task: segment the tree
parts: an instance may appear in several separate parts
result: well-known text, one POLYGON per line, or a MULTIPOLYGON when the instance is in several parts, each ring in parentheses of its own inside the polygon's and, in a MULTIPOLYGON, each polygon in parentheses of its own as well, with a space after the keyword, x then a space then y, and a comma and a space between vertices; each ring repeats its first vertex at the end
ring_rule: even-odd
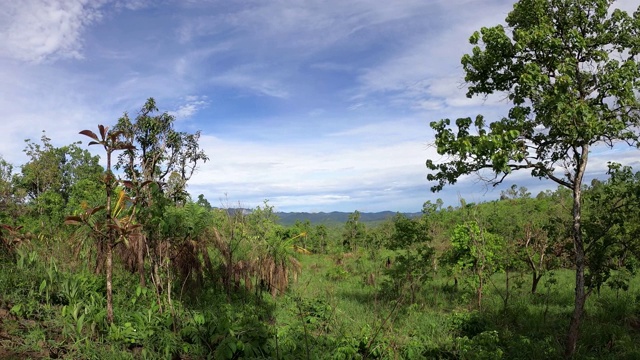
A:
POLYGON ((314 242, 313 239, 312 228, 310 220, 308 218, 303 222, 297 219, 293 227, 294 232, 299 235, 297 238, 300 243, 300 246, 305 249, 309 249, 314 242))
MULTIPOLYGON (((119 119, 113 131, 120 131, 126 140, 135 146, 121 154, 115 167, 123 170, 127 178, 131 183, 131 194, 142 206, 138 218, 144 227, 144 236, 140 238, 136 248, 138 262, 137 266, 141 285, 144 285, 144 257, 147 246, 151 249, 147 252, 151 259, 153 276, 157 290, 161 288, 159 269, 161 263, 166 263, 163 258, 168 253, 160 254, 158 250, 162 242, 160 231, 160 224, 166 207, 172 205, 184 205, 187 201, 186 185, 200 163, 209 159, 199 146, 200 131, 191 134, 174 130, 175 117, 165 112, 159 113, 154 98, 148 98, 133 122, 126 113, 119 119), (152 182, 157 185, 142 189, 139 185, 152 182)), ((182 244, 172 244, 180 247, 182 244)))
POLYGON ((197 204, 202 207, 208 211, 211 211, 213 208, 209 202, 204 196, 203 194, 199 194, 196 203, 197 204))
POLYGON ((270 289, 272 296, 283 294, 289 285, 290 277, 295 281, 301 270, 301 265, 297 258, 297 252, 308 253, 307 250, 296 245, 296 240, 306 235, 305 232, 296 233, 296 229, 286 229, 278 224, 278 217, 272 205, 271 207, 265 199, 263 206, 258 206, 248 215, 249 233, 254 246, 255 252, 254 258, 257 259, 253 270, 255 278, 270 289))
POLYGON ((635 91, 640 85, 640 71, 637 60, 640 49, 640 11, 631 16, 618 9, 610 11, 614 0, 519 0, 506 18, 507 27, 500 25, 482 29, 471 36, 472 52, 461 57, 468 88, 467 97, 502 93, 511 105, 508 115, 488 125, 481 114, 474 119, 460 118, 456 120, 457 131, 452 130, 449 118, 430 123, 436 134, 435 144, 439 154, 449 156, 444 162, 427 161, 427 167, 433 171, 427 178, 438 183, 431 189, 438 192, 447 184, 454 184, 460 176, 475 173, 491 183, 498 183, 515 170, 528 169, 533 177, 549 179, 571 190, 573 195, 572 226, 576 275, 575 300, 564 355, 570 358, 575 352, 581 319, 588 294, 585 290, 585 269, 589 255, 585 251, 581 218, 582 186, 591 148, 599 145, 611 147, 620 142, 636 145, 638 140, 637 128, 640 124, 640 105, 635 91), (559 173, 556 168, 565 168, 559 173))
MULTIPOLYGON (((104 181, 106 197, 106 204, 104 208, 106 212, 105 231, 98 230, 101 240, 105 239, 106 257, 106 286, 107 308, 107 320, 110 324, 113 323, 112 269, 113 261, 113 249, 117 242, 123 239, 128 231, 122 231, 129 228, 129 225, 134 225, 130 218, 122 225, 118 219, 117 214, 125 207, 124 202, 125 202, 124 191, 121 191, 114 208, 112 205, 113 196, 117 181, 112 171, 112 153, 119 150, 130 150, 133 146, 129 143, 122 140, 122 133, 119 131, 109 131, 108 127, 99 124, 98 129, 99 136, 90 130, 81 130, 81 134, 93 139, 88 145, 99 145, 103 147, 106 153, 107 166, 104 176, 104 181)), ((87 211, 85 216, 68 216, 65 223, 75 225, 90 224, 90 217, 101 210, 101 206, 87 211)), ((98 246, 102 245, 100 240, 98 246)))
POLYGON ((350 214, 344 228, 343 233, 343 246, 347 249, 349 249, 354 252, 358 250, 358 242, 360 242, 365 238, 366 232, 366 228, 365 224, 360 221, 361 213, 357 210, 350 214))
POLYGON ((49 139, 43 131, 40 144, 29 139, 25 140, 27 145, 24 151, 29 157, 29 161, 21 167, 21 173, 13 177, 16 187, 23 190, 28 198, 27 204, 34 221, 24 223, 29 230, 52 234, 56 232, 66 213, 72 212, 80 209, 80 202, 78 196, 82 191, 86 195, 100 193, 102 172, 98 156, 93 156, 86 150, 78 147, 79 142, 61 147, 54 147, 49 139))
POLYGON ((326 241, 328 233, 326 225, 322 224, 315 226, 314 234, 318 241, 317 247, 320 253, 326 253, 326 246, 327 242, 326 241))
POLYGON ((585 283, 592 289, 599 290, 600 286, 605 283, 613 287, 622 288, 629 288, 625 281, 613 278, 614 270, 622 270, 626 273, 631 274, 635 273, 640 257, 640 225, 637 220, 640 215, 640 172, 633 173, 630 167, 623 167, 619 164, 609 163, 609 178, 606 182, 594 180, 591 187, 585 192, 585 233, 591 235, 587 238, 586 247, 595 255, 590 258, 588 276, 585 283))
MULTIPOLYGON (((526 188, 514 185, 509 189, 501 192, 500 200, 487 204, 488 213, 483 214, 489 231, 510 240, 505 243, 505 252, 507 264, 504 270, 508 273, 511 268, 518 270, 528 269, 531 275, 531 293, 535 294, 539 283, 546 271, 552 268, 557 262, 553 257, 553 252, 566 238, 557 233, 555 237, 548 234, 556 224, 558 214, 564 214, 562 202, 549 198, 531 198, 526 188)), ((561 225, 567 224, 564 221, 561 225)))
POLYGON ((417 301, 417 294, 422 290, 423 286, 431 277, 433 269, 432 265, 435 252, 433 248, 428 244, 432 241, 429 235, 428 225, 424 218, 412 219, 402 214, 397 214, 393 220, 393 233, 389 240, 389 249, 398 251, 398 254, 392 266, 386 271, 390 278, 387 284, 387 291, 394 294, 409 292, 411 304, 417 301))
POLYGON ((18 217, 22 214, 24 209, 23 202, 26 194, 13 184, 15 177, 13 165, 8 162, 0 156, 0 224, 9 224, 13 226, 17 226, 18 217))
POLYGON ((451 239, 452 248, 447 253, 445 257, 453 268, 454 273, 461 273, 471 275, 471 282, 475 289, 478 309, 482 309, 482 301, 484 290, 484 285, 487 279, 500 270, 504 259, 503 252, 505 248, 503 239, 499 236, 482 229, 476 221, 466 221, 468 222, 456 226, 451 239))

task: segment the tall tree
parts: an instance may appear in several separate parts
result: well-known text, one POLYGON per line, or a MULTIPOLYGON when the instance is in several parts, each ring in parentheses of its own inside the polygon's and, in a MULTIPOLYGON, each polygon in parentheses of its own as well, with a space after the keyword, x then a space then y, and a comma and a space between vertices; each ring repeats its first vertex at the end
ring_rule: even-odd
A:
POLYGON ((139 239, 137 246, 138 269, 141 285, 144 285, 144 252, 148 244, 157 289, 160 285, 158 269, 163 260, 159 254, 154 251, 161 242, 159 230, 164 208, 172 204, 183 205, 188 199, 186 184, 193 174, 198 164, 209 159, 199 147, 200 132, 191 134, 174 130, 175 117, 166 112, 160 113, 153 98, 149 98, 133 121, 129 117, 126 113, 119 120, 113 131, 120 131, 127 140, 136 147, 121 154, 115 167, 123 170, 131 185, 132 194, 142 206, 138 218, 144 226, 145 236, 139 239), (151 182, 159 185, 142 189, 140 185, 151 182))
POLYGON ((500 25, 482 29, 471 36, 472 53, 463 56, 462 63, 468 85, 467 97, 502 93, 512 106, 507 116, 488 125, 481 114, 474 118, 458 118, 454 130, 449 119, 432 122, 431 126, 436 132, 436 146, 439 154, 449 156, 444 162, 427 161, 427 167, 433 171, 427 178, 438 183, 431 189, 438 192, 447 184, 454 184, 461 175, 477 173, 491 183, 498 183, 515 170, 528 169, 533 177, 549 179, 571 190, 573 195, 573 251, 576 272, 575 300, 564 355, 571 358, 575 353, 581 319, 588 293, 585 287, 585 272, 588 256, 585 250, 581 219, 582 185, 591 148, 599 145, 612 147, 620 141, 635 145, 639 142, 637 128, 640 124, 640 104, 635 91, 640 85, 640 70, 637 60, 640 49, 640 10, 632 16, 618 9, 612 9, 613 0, 519 0, 506 18, 507 27, 500 25))
MULTIPOLYGON (((114 211, 112 200, 117 181, 112 171, 112 155, 115 151, 122 150, 131 150, 132 145, 126 141, 122 141, 122 133, 118 131, 109 131, 108 127, 99 124, 98 129, 98 135, 90 130, 81 130, 81 134, 93 139, 88 145, 99 145, 103 147, 106 153, 106 158, 107 166, 104 175, 104 182, 106 197, 106 203, 104 208, 106 211, 106 231, 102 234, 101 238, 106 238, 106 242, 105 246, 106 252, 106 286, 107 308, 107 321, 111 324, 114 318, 113 312, 112 271, 112 263, 113 249, 117 242, 123 235, 123 228, 114 214, 117 214, 123 207, 124 192, 121 192, 114 211)), ((95 213, 101 210, 102 207, 98 207, 87 212, 87 216, 68 216, 65 223, 74 225, 89 224, 88 218, 95 213)))
POLYGON ((361 213, 357 210, 350 214, 344 228, 343 233, 343 244, 345 248, 349 249, 354 252, 358 250, 358 243, 363 241, 366 235, 366 227, 364 223, 360 221, 361 213))

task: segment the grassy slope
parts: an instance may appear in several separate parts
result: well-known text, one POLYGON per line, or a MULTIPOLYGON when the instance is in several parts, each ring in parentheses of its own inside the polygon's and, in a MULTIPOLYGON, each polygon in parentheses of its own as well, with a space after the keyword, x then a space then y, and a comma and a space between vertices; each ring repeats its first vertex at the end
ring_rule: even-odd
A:
MULTIPOLYGON (((369 351, 390 358, 432 358, 493 358, 500 354, 507 359, 533 359, 560 358, 573 300, 573 272, 566 270, 556 271, 550 282, 548 277, 544 279, 535 295, 529 293, 529 278, 512 274, 510 296, 505 310, 505 274, 497 274, 486 288, 482 314, 473 308, 473 294, 469 291, 453 289, 451 281, 438 277, 425 286, 421 300, 411 305, 403 294, 379 295, 380 286, 385 279, 382 261, 372 262, 365 257, 349 257, 338 266, 334 258, 321 255, 310 255, 303 258, 304 270, 299 282, 292 288, 292 295, 308 302, 320 302, 327 306, 327 315, 315 321, 324 323, 319 327, 307 322, 307 327, 314 329, 313 337, 324 335, 353 338, 364 343, 369 351), (372 285, 367 280, 370 273, 376 274, 376 284, 372 285)), ((580 358, 604 359, 640 358, 640 351, 636 350, 634 344, 640 343, 639 321, 640 278, 636 277, 631 282, 629 292, 617 291, 604 286, 599 293, 593 294, 588 301, 579 352, 580 358)), ((296 309, 290 303, 288 308, 282 305, 277 313, 278 321, 285 324, 293 322, 313 312, 298 308, 298 317, 292 316, 296 309)), ((311 341, 310 352, 324 351, 318 343, 311 341)))
MULTIPOLYGON (((110 328, 104 324, 103 279, 78 269, 67 271, 42 257, 22 259, 22 264, 4 261, 0 270, 0 358, 165 358, 177 353, 188 359, 231 356, 230 347, 251 347, 264 357, 287 359, 314 358, 370 358, 551 359, 560 357, 564 335, 572 307, 573 275, 571 271, 558 271, 551 281, 544 279, 536 295, 529 294, 529 277, 511 279, 512 289, 506 310, 504 306, 504 274, 495 275, 487 286, 483 313, 473 308, 473 293, 464 289, 453 290, 452 281, 438 276, 426 285, 415 303, 410 304, 405 293, 381 293, 385 281, 384 268, 389 251, 378 254, 344 255, 302 255, 303 273, 288 294, 274 299, 267 295, 264 303, 239 296, 228 300, 219 289, 211 288, 192 298, 175 293, 179 332, 173 333, 170 314, 157 315, 152 292, 138 292, 136 277, 119 271, 116 277, 116 327, 110 328)), ((639 359, 640 353, 635 347, 640 341, 640 277, 635 277, 626 293, 606 287, 589 298, 578 356, 582 359, 639 359)))

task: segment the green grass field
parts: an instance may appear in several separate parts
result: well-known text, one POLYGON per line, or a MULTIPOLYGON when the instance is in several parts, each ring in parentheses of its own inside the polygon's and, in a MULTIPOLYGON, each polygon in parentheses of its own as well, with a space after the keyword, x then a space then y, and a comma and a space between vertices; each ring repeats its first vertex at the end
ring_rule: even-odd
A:
MULTIPOLYGON (((118 269, 114 286, 116 318, 113 326, 106 325, 104 309, 104 279, 79 268, 66 268, 33 252, 20 253, 15 261, 3 260, 0 275, 0 358, 137 359, 222 359, 247 358, 316 359, 561 359, 564 339, 572 308, 573 273, 565 269, 544 276, 536 294, 530 294, 530 277, 510 273, 510 289, 507 297, 504 273, 495 275, 485 286, 482 312, 477 309, 474 293, 462 278, 456 289, 452 278, 437 273, 412 295, 405 287, 395 292, 389 286, 385 263, 388 257, 394 258, 390 250, 378 254, 301 255, 303 270, 287 294, 275 298, 265 292, 260 296, 239 292, 228 298, 216 284, 197 291, 175 285, 173 311, 165 306, 161 312, 152 289, 137 287, 137 277, 118 269)), ((640 359, 636 344, 640 343, 640 279, 635 277, 627 291, 604 287, 589 297, 578 350, 577 359, 640 359)))

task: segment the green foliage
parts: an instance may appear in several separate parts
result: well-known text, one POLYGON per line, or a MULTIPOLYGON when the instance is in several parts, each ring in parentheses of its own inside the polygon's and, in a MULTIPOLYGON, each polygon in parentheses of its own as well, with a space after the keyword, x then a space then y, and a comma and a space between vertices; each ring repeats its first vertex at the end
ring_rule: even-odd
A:
POLYGON ((383 284, 383 293, 392 298, 400 296, 407 297, 409 303, 414 303, 418 298, 418 294, 433 274, 433 263, 435 251, 429 244, 430 240, 426 223, 420 219, 411 219, 399 213, 394 219, 394 231, 389 242, 390 249, 399 251, 393 264, 388 263, 387 275, 389 280, 383 284))
POLYGON ((477 304, 480 309, 482 306, 483 288, 487 278, 504 268, 504 254, 505 246, 504 239, 501 237, 481 229, 477 222, 472 221, 457 226, 454 230, 451 240, 452 247, 444 257, 445 261, 452 267, 454 274, 467 275, 466 279, 477 293, 477 304))
POLYGON ((595 181, 585 194, 586 215, 584 224, 586 251, 590 259, 588 264, 587 285, 592 289, 598 289, 610 279, 613 274, 617 274, 610 285, 618 289, 625 289, 625 274, 634 274, 637 270, 637 264, 640 257, 640 227, 637 222, 640 215, 640 172, 634 174, 630 167, 623 167, 618 164, 610 164, 610 178, 606 182, 595 181))
POLYGON ((339 281, 348 279, 349 275, 350 275, 348 271, 341 267, 333 267, 329 269, 325 275, 329 280, 334 281, 339 281))
POLYGON ((497 331, 489 331, 483 332, 475 336, 471 339, 465 337, 458 339, 458 345, 460 349, 460 355, 461 359, 478 360, 490 360, 503 358, 504 351, 500 346, 500 340, 497 331))
POLYGON ((366 225, 360 221, 360 212, 357 210, 350 214, 348 219, 345 224, 342 236, 343 240, 343 244, 344 248, 353 252, 358 251, 358 245, 362 246, 366 235, 366 225))
POLYGON ((433 188, 438 191, 447 183, 455 183, 459 176, 487 168, 494 172, 494 180, 499 181, 513 170, 530 169, 533 176, 549 178, 563 185, 572 186, 577 179, 571 176, 561 178, 554 176, 554 166, 568 160, 575 166, 583 164, 582 149, 601 141, 610 145, 617 140, 636 142, 637 134, 632 128, 640 123, 637 113, 629 109, 638 109, 639 103, 634 91, 640 82, 640 72, 634 56, 638 49, 629 40, 637 29, 637 21, 620 10, 607 12, 612 1, 606 0, 583 2, 568 0, 557 2, 545 0, 522 0, 516 4, 506 20, 509 31, 501 25, 482 29, 471 36, 472 53, 464 56, 461 61, 469 84, 467 96, 506 93, 513 106, 506 117, 487 126, 483 117, 456 119, 457 133, 449 128, 451 121, 447 119, 430 124, 436 132, 437 153, 452 156, 452 161, 439 164, 429 160, 427 166, 437 172, 429 175, 429 179, 439 183, 433 188))
MULTIPOLYGON (((443 208, 443 201, 425 202, 422 217, 410 218, 403 215, 365 227, 358 211, 351 214, 346 224, 313 226, 305 220, 284 228, 269 202, 252 210, 213 209, 203 195, 195 203, 185 196, 182 164, 188 173, 193 162, 179 164, 166 174, 166 184, 141 180, 150 174, 138 157, 125 173, 141 177, 117 182, 108 157, 106 172, 98 164, 97 159, 75 145, 57 149, 44 137, 41 144, 28 143, 29 165, 16 175, 11 165, 0 159, 0 230, 5 251, 0 256, 0 356, 23 358, 278 358, 393 359, 398 358, 515 359, 560 358, 567 316, 575 304, 569 269, 576 265, 574 247, 568 240, 577 222, 565 211, 576 198, 576 188, 542 192, 533 199, 527 189, 513 186, 502 193, 500 201, 443 208), (113 249, 112 278, 90 273, 73 256, 59 218, 69 212, 67 224, 82 225, 72 240, 96 246, 84 256, 103 256, 113 249), (477 311, 469 311, 469 293, 450 287, 451 274, 478 295, 477 311), (150 287, 124 270, 136 270, 152 279, 150 287), (532 274, 533 291, 522 291, 526 272, 532 274), (437 258, 449 272, 437 271, 437 258), (538 280, 543 289, 534 291, 538 280), (114 304, 110 318, 108 303, 114 304)), ((585 306, 589 315, 583 318, 584 343, 575 349, 575 358, 597 359, 637 358, 640 287, 638 274, 640 197, 640 174, 612 163, 608 179, 580 187, 583 222, 580 233, 585 245, 587 289, 598 296, 585 306)), ((178 146, 181 135, 170 135, 170 118, 161 117, 139 125, 165 139, 140 138, 154 154, 163 156, 151 177, 157 180, 167 168, 171 152, 161 153, 161 142, 178 146)), ((127 161, 135 151, 117 134, 100 125, 98 134, 82 131, 107 150, 126 149, 127 161)), ((154 103, 147 103, 142 111, 153 118, 154 103)), ((512 132, 507 135, 518 141, 519 134, 512 132)))
POLYGON ((476 173, 491 183, 498 184, 513 171, 527 169, 533 177, 549 179, 573 191, 573 218, 574 262, 576 270, 576 296, 565 355, 570 358, 575 353, 579 326, 588 294, 585 290, 585 268, 592 260, 590 254, 586 254, 581 225, 581 191, 591 148, 600 145, 612 147, 619 142, 638 145, 640 120, 640 101, 636 92, 640 84, 640 67, 636 59, 640 49, 635 39, 640 31, 640 11, 630 15, 618 9, 611 9, 613 0, 519 0, 506 18, 507 27, 499 25, 475 32, 468 41, 474 46, 471 53, 463 56, 461 60, 468 86, 467 97, 500 94, 512 104, 507 116, 489 123, 481 115, 457 119, 453 128, 450 118, 432 122, 431 126, 436 132, 435 144, 438 154, 446 156, 446 161, 438 163, 429 158, 426 164, 431 171, 427 179, 437 182, 431 189, 438 192, 447 184, 455 184, 460 176, 476 173), (565 170, 561 176, 557 171, 558 167, 565 170))

